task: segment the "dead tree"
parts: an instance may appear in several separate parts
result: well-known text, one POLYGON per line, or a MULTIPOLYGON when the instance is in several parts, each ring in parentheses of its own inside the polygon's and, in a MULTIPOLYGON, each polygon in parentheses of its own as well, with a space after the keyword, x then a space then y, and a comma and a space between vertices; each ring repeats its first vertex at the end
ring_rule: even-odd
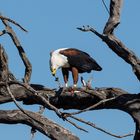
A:
MULTIPOLYGON (((93 89, 88 87, 81 88, 77 88, 74 96, 73 97, 69 89, 70 88, 61 88, 57 91, 43 86, 38 84, 29 84, 31 73, 31 65, 25 54, 25 53, 21 45, 12 29, 7 22, 17 23, 8 18, 1 16, 0 17, 6 29, 1 32, 0 31, 0 35, 8 34, 12 39, 19 52, 20 55, 26 68, 24 77, 24 81, 18 81, 10 71, 8 67, 8 58, 4 49, 1 44, 0 49, 0 104, 11 102, 15 102, 19 110, 0 110, 0 123, 10 124, 14 124, 19 123, 28 125, 47 136, 51 139, 56 140, 74 140, 78 140, 79 138, 71 133, 70 131, 51 121, 39 113, 28 111, 23 109, 18 105, 17 101, 22 101, 25 105, 38 104, 44 107, 53 111, 61 118, 81 130, 86 131, 85 129, 79 126, 71 120, 71 118, 83 123, 84 123, 112 136, 119 138, 132 135, 133 134, 127 134, 122 136, 118 136, 106 131, 103 129, 96 126, 91 122, 86 121, 80 118, 75 115, 86 111, 91 111, 97 109, 118 109, 127 112, 133 119, 135 123, 136 128, 134 136, 134 140, 140 140, 140 93, 132 94, 125 91, 123 89, 110 87, 104 88, 99 88, 93 89), (79 111, 71 113, 63 112, 60 111, 61 108, 66 109, 78 109, 79 111)), ((115 28, 119 25, 120 21, 120 16, 122 5, 123 0, 110 0, 110 15, 102 33, 97 32, 95 29, 89 26, 77 27, 80 31, 93 33, 106 43, 108 47, 120 57, 127 63, 131 65, 134 74, 140 81, 140 62, 139 58, 120 41, 114 34, 115 28)), ((21 27, 18 23, 17 26, 21 27)))

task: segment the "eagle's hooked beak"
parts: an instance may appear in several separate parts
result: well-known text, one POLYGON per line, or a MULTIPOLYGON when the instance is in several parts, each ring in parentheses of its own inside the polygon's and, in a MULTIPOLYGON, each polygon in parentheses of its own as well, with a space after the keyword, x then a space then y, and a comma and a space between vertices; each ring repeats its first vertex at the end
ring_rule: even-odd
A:
POLYGON ((51 72, 54 77, 56 73, 56 69, 51 69, 51 72))

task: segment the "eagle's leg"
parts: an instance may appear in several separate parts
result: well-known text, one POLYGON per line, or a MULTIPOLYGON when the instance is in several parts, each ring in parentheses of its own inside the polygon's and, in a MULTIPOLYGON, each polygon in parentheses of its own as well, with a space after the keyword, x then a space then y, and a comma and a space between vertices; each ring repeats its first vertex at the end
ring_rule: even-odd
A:
POLYGON ((65 83, 65 87, 68 87, 68 82, 69 72, 67 68, 62 68, 62 72, 64 81, 65 83))
POLYGON ((74 67, 72 67, 72 71, 73 81, 74 84, 73 87, 76 88, 78 80, 78 69, 74 67))

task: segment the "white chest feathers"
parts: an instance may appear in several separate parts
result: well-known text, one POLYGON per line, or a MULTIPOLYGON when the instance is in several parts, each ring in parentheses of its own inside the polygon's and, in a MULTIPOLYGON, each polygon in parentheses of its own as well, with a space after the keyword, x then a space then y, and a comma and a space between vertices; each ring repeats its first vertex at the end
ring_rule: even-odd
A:
POLYGON ((65 68, 67 68, 71 66, 68 64, 68 60, 67 57, 63 55, 58 53, 59 52, 53 52, 51 58, 50 62, 51 60, 51 67, 57 69, 62 67, 65 68))

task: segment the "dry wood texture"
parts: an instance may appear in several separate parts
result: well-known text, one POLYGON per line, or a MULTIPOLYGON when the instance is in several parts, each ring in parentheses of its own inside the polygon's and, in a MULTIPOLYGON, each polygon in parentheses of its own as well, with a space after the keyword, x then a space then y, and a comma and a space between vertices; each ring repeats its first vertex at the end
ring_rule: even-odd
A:
MULTIPOLYGON (((123 89, 110 87, 102 88, 90 89, 85 87, 77 88, 72 95, 70 88, 61 88, 57 91, 43 86, 38 84, 27 84, 30 80, 32 68, 30 63, 19 41, 11 27, 9 26, 8 21, 13 23, 18 26, 23 30, 26 31, 24 28, 14 21, 6 17, 0 16, 0 18, 5 26, 5 30, 1 31, 0 35, 9 34, 14 43, 18 50, 21 57, 26 68, 24 78, 24 82, 18 81, 10 71, 8 67, 8 58, 2 46, 0 46, 0 104, 11 102, 15 102, 19 110, 0 110, 0 123, 13 124, 20 123, 28 125, 54 140, 76 140, 80 139, 64 128, 42 116, 41 114, 24 110, 20 107, 16 101, 22 101, 25 105, 37 104, 41 105, 46 108, 54 111, 59 117, 75 126, 80 130, 87 131, 76 124, 72 122, 69 118, 72 118, 76 120, 91 126, 110 135, 115 136, 107 132, 100 128, 95 127, 94 123, 87 122, 81 119, 74 116, 75 115, 87 111, 91 111, 97 109, 118 109, 127 112, 133 119, 136 125, 136 129, 135 133, 134 140, 140 140, 140 93, 129 93, 123 89), (66 112, 62 112, 58 109, 65 109, 63 110, 72 109, 78 109, 79 111, 70 114, 66 112)), ((120 21, 121 10, 122 6, 123 0, 110 0, 110 13, 109 18, 103 30, 103 35, 90 26, 80 28, 76 28, 84 32, 91 32, 98 36, 102 40, 106 43, 109 48, 120 57, 127 63, 131 65, 134 74, 140 81, 140 59, 119 40, 114 34, 115 28, 119 25, 120 21)), ((128 134, 127 136, 132 134, 128 134)), ((120 136, 117 137, 120 138, 120 136)))

